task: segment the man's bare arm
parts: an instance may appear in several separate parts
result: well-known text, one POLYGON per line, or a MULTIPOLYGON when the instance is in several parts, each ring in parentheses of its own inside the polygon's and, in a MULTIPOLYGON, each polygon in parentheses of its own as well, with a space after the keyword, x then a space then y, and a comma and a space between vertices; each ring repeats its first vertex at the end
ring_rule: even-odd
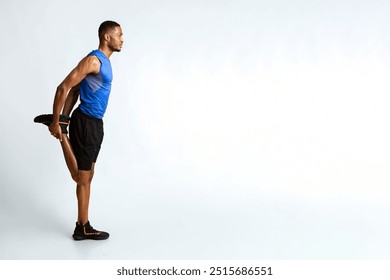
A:
POLYGON ((53 136, 62 141, 62 135, 61 130, 59 126, 59 117, 60 113, 64 106, 67 97, 70 90, 80 84, 81 81, 89 74, 95 74, 99 73, 100 69, 100 62, 97 57, 93 56, 89 56, 80 61, 80 62, 70 73, 64 80, 57 88, 53 104, 53 121, 49 127, 50 132, 53 136))
POLYGON ((79 85, 77 85, 70 90, 66 98, 62 113, 64 115, 70 116, 71 112, 72 112, 73 108, 77 101, 80 93, 79 85))

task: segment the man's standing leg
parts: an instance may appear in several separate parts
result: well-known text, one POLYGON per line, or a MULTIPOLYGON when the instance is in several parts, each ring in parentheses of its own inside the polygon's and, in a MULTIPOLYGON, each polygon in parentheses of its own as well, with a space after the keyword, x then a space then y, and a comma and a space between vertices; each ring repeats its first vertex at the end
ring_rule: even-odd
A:
POLYGON ((76 223, 76 227, 74 231, 73 238, 76 240, 92 239, 97 240, 103 240, 108 238, 109 234, 106 232, 96 230, 90 225, 88 216, 89 210, 89 206, 91 183, 94 172, 94 164, 92 164, 92 169, 88 171, 83 170, 79 170, 76 192, 78 204, 78 220, 76 223))
POLYGON ((90 194, 91 182, 93 177, 94 171, 94 162, 90 171, 79 170, 79 179, 77 183, 76 192, 78 203, 78 223, 82 225, 85 225, 89 220, 88 214, 89 212, 89 206, 90 194))
POLYGON ((89 207, 91 184, 93 178, 94 172, 95 163, 93 162, 90 170, 79 170, 76 158, 73 151, 70 141, 67 134, 63 134, 61 145, 66 163, 69 170, 71 174, 72 178, 77 184, 76 189, 77 202, 78 210, 78 216, 75 230, 73 236, 74 240, 94 239, 99 240, 107 239, 110 235, 106 232, 100 231, 93 229, 89 222, 89 207))
POLYGON ((66 162, 73 178, 76 173, 75 180, 77 184, 76 190, 78 210, 78 216, 75 230, 73 236, 74 240, 94 239, 98 240, 107 239, 110 235, 105 232, 94 230, 89 223, 89 205, 92 179, 93 179, 95 163, 99 152, 101 143, 103 139, 103 125, 102 120, 98 120, 85 115, 77 108, 73 113, 70 121, 69 132, 70 139, 65 138, 66 142, 62 144, 66 162), (74 168, 76 162, 77 172, 74 168))

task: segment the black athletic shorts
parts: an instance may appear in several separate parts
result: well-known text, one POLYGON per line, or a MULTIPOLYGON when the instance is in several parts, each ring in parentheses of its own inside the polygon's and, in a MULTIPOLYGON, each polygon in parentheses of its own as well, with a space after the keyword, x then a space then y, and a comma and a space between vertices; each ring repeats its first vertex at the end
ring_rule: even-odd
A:
POLYGON ((78 165, 78 170, 91 170, 92 164, 96 162, 101 146, 103 139, 104 133, 103 124, 103 120, 94 118, 83 113, 78 107, 72 114, 69 126, 69 136, 70 140, 78 165))

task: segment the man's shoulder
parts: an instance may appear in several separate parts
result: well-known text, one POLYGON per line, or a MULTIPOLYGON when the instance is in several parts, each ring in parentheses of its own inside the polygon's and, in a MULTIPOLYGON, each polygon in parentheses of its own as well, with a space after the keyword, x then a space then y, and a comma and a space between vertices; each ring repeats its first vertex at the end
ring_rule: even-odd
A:
POLYGON ((98 58, 98 59, 102 61, 102 60, 106 60, 109 61, 109 60, 105 54, 106 53, 104 53, 100 50, 96 49, 98 50, 94 50, 89 53, 88 56, 94 56, 98 58))
POLYGON ((85 57, 80 61, 80 63, 87 64, 100 64, 100 61, 98 57, 94 55, 89 55, 85 57))
POLYGON ((95 56, 86 56, 80 61, 77 68, 81 70, 83 72, 89 74, 97 74, 100 70, 101 63, 99 59, 95 56))

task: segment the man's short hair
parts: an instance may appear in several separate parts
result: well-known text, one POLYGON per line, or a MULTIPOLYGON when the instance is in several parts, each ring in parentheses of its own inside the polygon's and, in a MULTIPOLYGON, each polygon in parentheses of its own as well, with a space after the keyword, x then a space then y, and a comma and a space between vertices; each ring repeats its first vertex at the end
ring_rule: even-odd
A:
POLYGON ((99 26, 98 33, 99 38, 102 38, 107 31, 111 31, 112 30, 116 27, 120 27, 120 26, 117 22, 113 21, 105 21, 99 26))

